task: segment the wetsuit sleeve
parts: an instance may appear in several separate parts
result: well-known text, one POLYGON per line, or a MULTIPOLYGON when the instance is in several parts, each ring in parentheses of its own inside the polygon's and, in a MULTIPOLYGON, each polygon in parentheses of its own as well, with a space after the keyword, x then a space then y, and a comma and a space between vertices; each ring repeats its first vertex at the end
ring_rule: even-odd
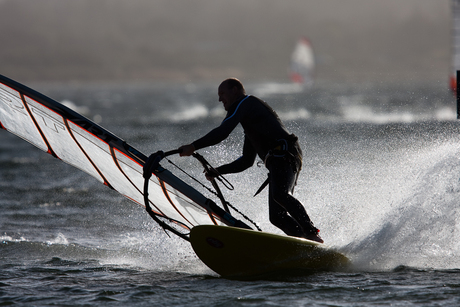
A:
POLYGON ((246 137, 245 138, 243 149, 243 155, 236 160, 228 164, 218 167, 217 170, 220 174, 225 174, 242 172, 253 165, 257 154, 254 148, 246 137))
POLYGON ((230 120, 229 121, 225 121, 218 127, 212 130, 207 134, 201 138, 193 142, 196 150, 215 145, 227 138, 230 133, 231 133, 238 123, 230 120))
POLYGON ((241 101, 233 112, 229 113, 223 121, 220 126, 212 130, 207 134, 201 138, 197 140, 192 143, 196 150, 215 145, 219 143, 228 137, 228 136, 234 129, 239 123, 243 115, 244 111, 241 110, 245 108, 239 108, 239 105, 243 102, 241 101))

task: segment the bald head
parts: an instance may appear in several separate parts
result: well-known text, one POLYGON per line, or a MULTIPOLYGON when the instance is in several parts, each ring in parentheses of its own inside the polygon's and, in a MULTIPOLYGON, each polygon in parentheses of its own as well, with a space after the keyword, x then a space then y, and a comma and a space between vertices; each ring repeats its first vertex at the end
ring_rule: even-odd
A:
POLYGON ((223 104, 224 107, 227 112, 231 105, 236 102, 242 99, 246 95, 245 90, 242 84, 238 79, 234 78, 230 78, 225 80, 219 85, 218 92, 219 99, 223 104))
POLYGON ((243 85, 240 80, 239 80, 236 78, 228 78, 221 83, 219 87, 225 87, 228 89, 236 88, 236 90, 240 92, 243 95, 245 95, 245 90, 243 85))

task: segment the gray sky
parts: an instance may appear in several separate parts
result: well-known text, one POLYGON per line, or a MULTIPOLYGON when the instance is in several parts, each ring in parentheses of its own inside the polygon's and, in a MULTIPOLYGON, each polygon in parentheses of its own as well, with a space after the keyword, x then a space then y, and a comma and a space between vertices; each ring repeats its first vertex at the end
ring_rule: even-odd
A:
POLYGON ((0 0, 0 74, 22 81, 75 81, 112 80, 143 81, 147 80, 184 81, 220 80, 229 76, 260 81, 288 81, 287 69, 290 55, 297 39, 302 36, 308 37, 312 43, 317 59, 317 76, 320 81, 424 81, 447 82, 450 66, 450 0, 195 0, 0 0))

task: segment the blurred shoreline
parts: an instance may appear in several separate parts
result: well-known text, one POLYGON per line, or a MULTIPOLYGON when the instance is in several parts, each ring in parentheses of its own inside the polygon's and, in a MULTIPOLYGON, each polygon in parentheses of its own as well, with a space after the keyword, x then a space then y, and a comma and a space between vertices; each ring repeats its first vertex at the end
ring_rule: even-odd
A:
POLYGON ((181 82, 185 83, 208 81, 216 83, 232 75, 245 81, 272 82, 289 82, 288 73, 289 58, 297 39, 305 35, 312 43, 316 58, 316 78, 319 83, 348 83, 447 82, 450 71, 450 0, 391 0, 383 1, 369 0, 329 1, 299 0, 276 1, 258 0, 247 1, 201 0, 190 1, 136 0, 128 2, 120 0, 82 0, 78 1, 46 0, 35 1, 21 0, 0 0, 0 73, 22 82, 38 81, 81 82, 181 82))

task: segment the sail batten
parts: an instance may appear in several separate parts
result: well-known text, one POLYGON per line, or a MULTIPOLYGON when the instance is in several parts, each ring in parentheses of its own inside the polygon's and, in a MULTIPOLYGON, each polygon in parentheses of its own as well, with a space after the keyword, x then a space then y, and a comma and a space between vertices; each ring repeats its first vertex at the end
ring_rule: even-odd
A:
POLYGON ((4 129, 17 135, 23 139, 31 143, 43 151, 48 152, 48 146, 47 146, 28 113, 25 109, 25 107, 19 92, 4 84, 0 84, 0 100, 3 102, 0 105, 0 111, 2 115, 0 120, 4 129))

